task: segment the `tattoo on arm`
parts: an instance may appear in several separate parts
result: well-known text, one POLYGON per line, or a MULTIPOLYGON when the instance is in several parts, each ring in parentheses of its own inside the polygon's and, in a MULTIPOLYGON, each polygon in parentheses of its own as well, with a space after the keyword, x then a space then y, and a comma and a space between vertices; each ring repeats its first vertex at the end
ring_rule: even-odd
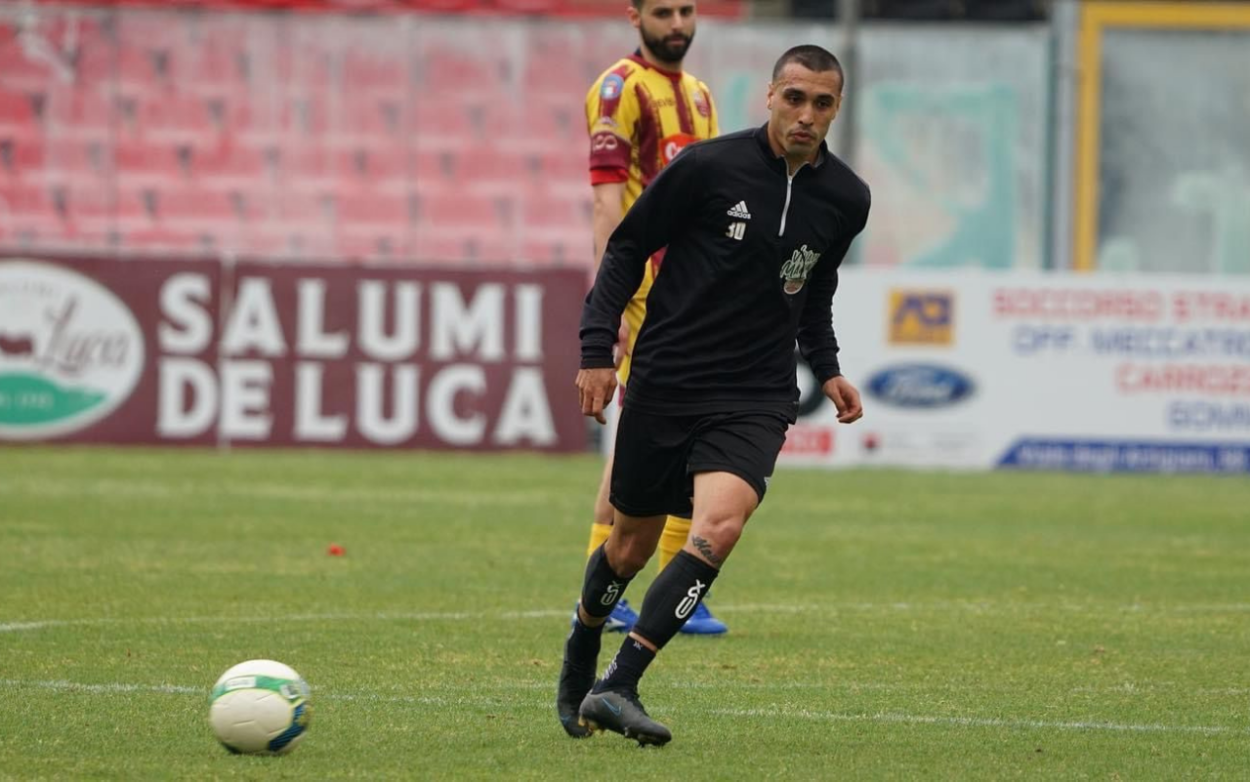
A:
POLYGON ((709 541, 699 536, 694 536, 691 541, 692 545, 713 565, 718 567, 723 563, 723 559, 715 554, 709 541))

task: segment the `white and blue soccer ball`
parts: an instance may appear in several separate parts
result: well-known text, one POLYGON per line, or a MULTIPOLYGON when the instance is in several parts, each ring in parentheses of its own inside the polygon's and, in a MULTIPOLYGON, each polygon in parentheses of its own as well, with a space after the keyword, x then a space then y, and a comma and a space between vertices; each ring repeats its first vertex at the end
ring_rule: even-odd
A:
POLYGON ((226 749, 235 754, 284 754, 294 749, 304 737, 311 715, 309 686, 293 669, 279 662, 259 659, 246 661, 227 670, 214 685, 210 698, 210 722, 217 737, 226 749))

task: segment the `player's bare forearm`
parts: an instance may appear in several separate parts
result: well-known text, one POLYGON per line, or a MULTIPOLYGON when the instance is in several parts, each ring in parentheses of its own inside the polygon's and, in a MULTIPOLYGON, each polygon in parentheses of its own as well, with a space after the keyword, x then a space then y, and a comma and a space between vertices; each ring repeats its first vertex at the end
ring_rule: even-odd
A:
POLYGON ((838 422, 849 425, 863 417, 863 410, 861 398, 857 389, 844 377, 840 375, 829 379, 822 386, 822 391, 834 404, 838 412, 838 422))
POLYGON ((601 262, 610 237, 622 220, 623 214, 622 200, 626 183, 604 183, 593 186, 593 215, 592 219, 594 247, 594 262, 596 269, 601 262))
POLYGON ((592 416, 601 424, 607 423, 604 411, 614 396, 617 383, 615 368, 593 368, 579 370, 575 383, 578 389, 580 409, 583 415, 592 416))

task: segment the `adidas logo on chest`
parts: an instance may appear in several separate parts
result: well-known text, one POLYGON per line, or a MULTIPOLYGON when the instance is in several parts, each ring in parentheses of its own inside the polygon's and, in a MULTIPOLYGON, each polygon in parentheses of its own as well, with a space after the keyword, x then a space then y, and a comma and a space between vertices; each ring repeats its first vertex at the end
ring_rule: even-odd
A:
POLYGON ((736 219, 745 220, 751 219, 750 213, 745 201, 739 201, 738 203, 727 211, 727 215, 736 219))

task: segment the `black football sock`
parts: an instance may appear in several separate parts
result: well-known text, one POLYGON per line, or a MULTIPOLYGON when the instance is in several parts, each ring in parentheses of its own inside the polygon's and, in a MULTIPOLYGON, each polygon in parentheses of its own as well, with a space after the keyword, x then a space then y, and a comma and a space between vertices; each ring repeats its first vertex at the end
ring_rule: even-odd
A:
POLYGON ((655 658, 656 654, 634 638, 627 637, 616 655, 609 665, 602 680, 595 684, 593 692, 598 693, 607 690, 621 690, 636 691, 638 683, 646 668, 655 658))
POLYGON ((613 571, 608 563, 603 544, 590 557, 587 565, 581 598, 581 607, 588 615, 598 618, 605 618, 609 616, 633 577, 622 578, 613 571))
POLYGON ((583 624, 579 618, 572 623, 572 627, 565 646, 565 660, 577 664, 583 661, 596 661, 600 653, 603 625, 591 627, 583 624))
POLYGON ((648 640, 658 649, 662 649, 682 627, 710 588, 720 571, 685 551, 681 551, 656 578, 647 592, 638 621, 632 631, 648 640))

